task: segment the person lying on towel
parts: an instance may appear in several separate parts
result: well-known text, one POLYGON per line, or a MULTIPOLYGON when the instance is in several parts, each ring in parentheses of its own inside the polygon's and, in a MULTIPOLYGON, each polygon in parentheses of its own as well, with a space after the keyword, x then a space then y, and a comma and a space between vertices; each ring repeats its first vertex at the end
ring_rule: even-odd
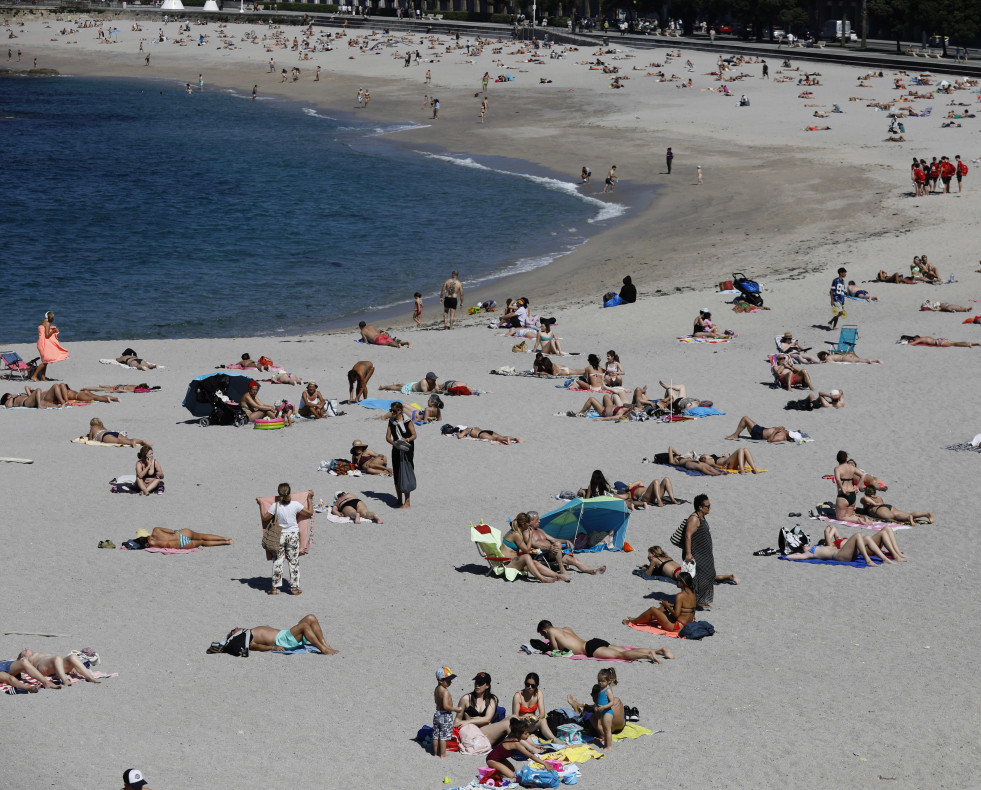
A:
POLYGON ((233 628, 222 642, 213 642, 206 652, 210 654, 227 653, 240 657, 248 657, 249 650, 261 652, 282 652, 295 649, 303 645, 310 644, 317 648, 322 655, 332 655, 339 652, 326 644, 319 621, 315 615, 309 613, 291 628, 281 630, 268 626, 259 626, 248 629, 240 627, 233 628))

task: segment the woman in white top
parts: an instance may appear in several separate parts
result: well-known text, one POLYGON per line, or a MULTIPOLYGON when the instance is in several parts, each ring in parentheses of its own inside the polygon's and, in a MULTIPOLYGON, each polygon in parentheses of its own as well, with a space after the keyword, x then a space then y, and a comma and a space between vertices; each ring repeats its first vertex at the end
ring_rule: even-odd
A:
POLYGON ((291 590, 292 595, 300 595, 302 591, 299 585, 299 528, 297 522, 297 517, 310 517, 313 512, 313 492, 308 492, 306 508, 302 503, 291 501, 291 486, 287 483, 283 483, 278 486, 278 495, 276 501, 271 506, 267 515, 263 517, 263 526, 268 527, 275 518, 281 529, 281 535, 279 547, 273 567, 272 586, 268 594, 277 595, 282 581, 284 559, 289 563, 291 590))

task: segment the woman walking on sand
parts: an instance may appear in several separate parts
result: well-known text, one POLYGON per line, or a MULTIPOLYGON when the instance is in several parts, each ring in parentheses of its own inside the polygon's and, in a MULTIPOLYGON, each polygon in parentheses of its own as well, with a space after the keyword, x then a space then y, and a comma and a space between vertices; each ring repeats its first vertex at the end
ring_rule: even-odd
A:
POLYGON ((410 508, 410 494, 417 487, 414 471, 414 442, 417 436, 413 422, 404 415, 402 402, 394 401, 391 407, 392 416, 388 424, 386 440, 392 447, 392 468, 399 508, 410 508))
POLYGON ((272 584, 268 594, 277 595, 282 581, 284 560, 289 563, 290 574, 291 594, 295 596, 302 593, 299 583, 299 567, 300 539, 297 519, 313 515, 313 491, 308 493, 306 506, 299 502, 292 501, 290 484, 282 482, 278 487, 278 496, 263 520, 263 527, 267 528, 276 520, 281 530, 280 542, 273 567, 272 584))
POLYGON ((48 311, 45 315, 44 319, 38 327, 38 337, 37 346, 41 362, 35 369, 30 378, 34 381, 47 381, 46 370, 48 364, 68 360, 69 352, 61 346, 58 339, 59 330, 54 324, 54 312, 48 311))
POLYGON ((711 507, 708 494, 698 494, 694 501, 694 512, 686 521, 682 540, 685 562, 695 562, 696 568, 694 581, 698 607, 709 610, 714 599, 714 585, 716 578, 712 538, 706 518, 711 507))

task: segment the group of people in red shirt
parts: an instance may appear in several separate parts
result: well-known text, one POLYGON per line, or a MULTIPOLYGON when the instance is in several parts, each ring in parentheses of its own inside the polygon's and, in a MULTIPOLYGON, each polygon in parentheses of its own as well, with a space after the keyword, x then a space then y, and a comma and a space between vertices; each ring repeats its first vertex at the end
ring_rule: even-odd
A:
POLYGON ((956 177, 958 193, 962 191, 962 178, 968 174, 968 165, 962 161, 960 155, 956 155, 952 161, 947 155, 940 158, 934 157, 929 164, 924 158, 918 159, 914 156, 911 168, 911 176, 915 189, 915 197, 925 196, 934 192, 950 193, 951 180, 956 177), (938 179, 943 187, 938 189, 938 179))

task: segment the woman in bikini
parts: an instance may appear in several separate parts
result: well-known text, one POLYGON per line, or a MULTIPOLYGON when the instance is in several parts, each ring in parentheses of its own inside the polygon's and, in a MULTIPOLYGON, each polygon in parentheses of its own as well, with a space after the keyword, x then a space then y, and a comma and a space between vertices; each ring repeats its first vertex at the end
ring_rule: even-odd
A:
POLYGON ((141 439, 131 439, 115 431, 108 431, 102 422, 99 418, 92 418, 90 421, 90 431, 86 436, 80 437, 89 441, 107 444, 112 444, 128 446, 135 446, 139 445, 150 446, 150 443, 141 439))
POLYGON ((559 356, 563 356, 559 340, 555 335, 552 327, 554 322, 549 319, 541 319, 541 327, 536 333, 536 341, 532 351, 540 350, 545 354, 559 356))
POLYGON ((136 463, 136 484, 142 496, 146 496, 155 491, 164 492, 164 474, 161 467, 154 457, 152 447, 145 445, 138 451, 138 459, 136 463))
POLYGON ((544 695, 540 687, 540 680, 537 673, 531 672, 526 675, 523 689, 514 694, 512 702, 512 716, 529 721, 530 727, 530 732, 539 732, 542 738, 548 740, 554 740, 555 736, 548 726, 546 715, 547 710, 544 699, 544 695))
POLYGON ((211 534, 197 533, 189 529, 173 530, 161 527, 154 527, 150 536, 147 540, 147 547, 152 548, 191 549, 201 547, 212 547, 228 545, 233 545, 233 539, 211 534))
POLYGON ((623 625, 648 625, 670 631, 680 632, 683 627, 695 619, 696 602, 697 598, 694 588, 694 582, 691 575, 684 571, 676 573, 674 577, 679 591, 672 601, 664 601, 661 606, 651 607, 636 617, 629 617, 622 620, 623 625))
POLYGON ((138 357, 135 351, 130 348, 125 349, 120 357, 116 358, 116 362, 134 368, 141 370, 157 369, 158 365, 150 363, 143 359, 138 357))
POLYGON ((725 336, 714 324, 711 318, 711 312, 700 310, 698 317, 694 320, 692 335, 693 337, 714 338, 719 338, 725 336))
POLYGON ((590 409, 596 410, 601 420, 620 420, 629 419, 630 412, 635 408, 633 404, 625 404, 618 393, 603 394, 602 404, 593 396, 589 397, 583 407, 577 412, 569 411, 566 415, 584 417, 590 409))
POLYGON ((519 513, 515 518, 512 524, 512 528, 502 539, 501 552, 502 556, 508 558, 508 567, 527 572, 543 583, 551 583, 560 579, 566 582, 571 582, 570 577, 552 571, 549 567, 537 561, 532 556, 539 551, 532 545, 532 538, 526 534, 530 527, 530 519, 526 513, 519 513))
POLYGON ((422 422, 427 423, 437 421, 442 418, 441 410, 445 404, 435 393, 430 396, 424 409, 414 409, 411 413, 411 419, 415 422, 422 422))
POLYGON ((563 366, 555 364, 541 352, 537 352, 536 357, 533 363, 533 371, 536 376, 579 376, 585 374, 585 369, 573 369, 563 366))
POLYGON ((470 723, 478 727, 491 743, 495 743, 507 734, 510 727, 510 720, 506 717, 499 721, 494 721, 498 711, 499 702, 498 698, 491 690, 491 676, 485 672, 479 672, 474 678, 474 687, 472 691, 465 694, 461 697, 457 705, 461 710, 457 713, 454 724, 470 723))
POLYGON ((884 270, 879 270, 876 276, 876 281, 897 284, 913 284, 915 281, 910 277, 906 277, 898 273, 894 273, 890 275, 884 270))
POLYGON ((934 523, 934 518, 931 512, 916 512, 906 513, 883 501, 881 497, 876 494, 877 488, 873 485, 866 485, 860 503, 866 515, 877 521, 888 521, 900 523, 907 523, 913 527, 916 521, 923 520, 930 524, 934 523))
POLYGON ((467 438, 484 440, 498 442, 509 445, 513 443, 520 443, 524 441, 517 437, 506 436, 499 434, 492 430, 475 427, 444 425, 441 429, 442 435, 455 435, 457 439, 467 438))
POLYGON ((723 455, 708 454, 700 456, 698 460, 704 463, 714 464, 719 469, 737 472, 740 474, 745 474, 747 465, 751 473, 756 474, 760 471, 755 464, 755 461, 749 450, 745 448, 741 448, 731 453, 723 455))
POLYGON ((146 393, 162 389, 159 385, 152 387, 146 383, 142 383, 134 385, 127 384, 105 385, 100 385, 96 387, 86 387, 81 390, 85 392, 138 393, 146 393))
POLYGON ((73 401, 80 402, 100 402, 104 403, 115 402, 119 402, 119 398, 109 395, 97 395, 88 390, 74 390, 64 383, 55 383, 48 390, 42 392, 42 398, 50 402, 61 404, 73 401))
POLYGON ((848 538, 841 538, 834 525, 825 528, 824 537, 820 543, 801 552, 785 555, 787 559, 813 559, 849 562, 855 561, 858 556, 862 556, 868 566, 875 566, 870 555, 874 554, 887 564, 893 564, 893 560, 886 556, 879 545, 883 546, 898 561, 906 561, 905 555, 898 551, 894 535, 885 536, 881 534, 877 535, 878 541, 871 537, 856 533, 848 538), (890 545, 896 549, 896 555, 890 545))
POLYGON ((680 504, 680 501, 676 500, 670 479, 666 477, 659 481, 655 478, 649 485, 645 486, 642 481, 635 481, 627 485, 626 492, 614 495, 627 500, 628 509, 644 509, 649 503, 661 508, 667 499, 669 504, 680 504))
POLYGON ((591 475, 590 481, 587 487, 578 489, 577 496, 581 498, 593 498, 601 496, 614 496, 614 489, 607 480, 601 470, 597 469, 591 475))
MULTIPOLYGON (((651 546, 648 552, 649 563, 646 567, 642 566, 643 573, 648 576, 661 576, 669 579, 676 580, 681 572, 681 565, 666 554, 660 546, 651 546)), ((741 583, 736 574, 716 574, 715 583, 739 584, 741 583)))
POLYGON ((7 408, 56 408, 59 404, 49 402, 44 400, 40 389, 33 389, 27 388, 27 394, 4 393, 0 398, 0 406, 7 408))
POLYGON ((359 499, 353 494, 342 491, 338 491, 335 495, 335 499, 331 509, 331 513, 336 516, 342 516, 347 517, 353 520, 355 524, 359 524, 362 519, 367 519, 377 524, 385 523, 373 513, 368 510, 364 502, 359 499))
POLYGON ((927 336, 916 336, 902 335, 900 339, 899 343, 917 346, 956 347, 966 347, 981 346, 981 342, 952 341, 944 338, 935 338, 927 336))
POLYGON ((600 361, 597 355, 593 354, 589 354, 587 358, 587 365, 581 376, 573 381, 569 388, 571 389, 605 391, 604 380, 604 374, 599 368, 600 361))
POLYGON ((359 470, 367 474, 392 476, 392 470, 387 467, 387 456, 369 450, 368 445, 359 440, 355 440, 350 450, 352 464, 359 470))
POLYGON ((605 385, 610 387, 621 386, 625 372, 620 363, 620 359, 614 350, 607 351, 607 361, 604 372, 604 381, 605 385))

